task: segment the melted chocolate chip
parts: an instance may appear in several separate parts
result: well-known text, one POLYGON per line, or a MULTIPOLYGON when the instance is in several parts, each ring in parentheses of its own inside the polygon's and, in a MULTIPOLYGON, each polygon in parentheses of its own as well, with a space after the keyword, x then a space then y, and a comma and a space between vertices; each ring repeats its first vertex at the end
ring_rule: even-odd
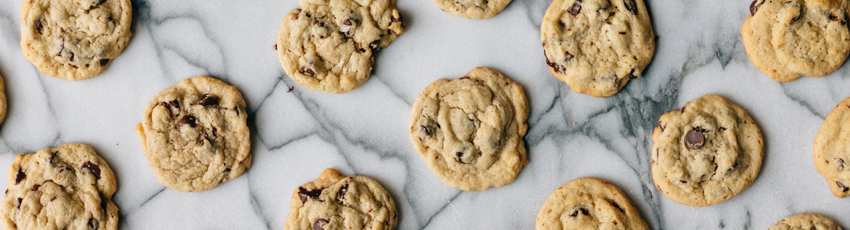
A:
POLYGON ((37 191, 40 187, 40 185, 39 184, 35 184, 32 188, 31 191, 37 191))
POLYGON ((55 157, 58 153, 58 151, 53 151, 51 154, 50 158, 49 156, 49 162, 54 162, 52 161, 56 158, 55 157))
POLYGON ((299 195, 303 205, 303 203, 306 203, 307 199, 307 198, 311 198, 317 200, 323 189, 313 190, 314 191, 309 191, 302 187, 299 187, 299 195))
POLYGON ((838 18, 834 13, 830 13, 828 16, 828 20, 833 21, 837 21, 838 19, 838 18))
POLYGON ((749 8, 750 10, 751 15, 753 15, 754 17, 755 14, 763 3, 764 3, 763 0, 754 0, 751 4, 749 8))
POLYGON ((565 54, 565 58, 564 61, 566 62, 570 62, 573 57, 574 57, 570 52, 566 52, 565 54))
POLYGON ((689 183, 688 182, 684 180, 680 180, 679 182, 685 184, 689 183))
POLYGON ((224 173, 224 178, 228 178, 230 171, 231 173, 231 168, 227 168, 223 171, 224 173))
POLYGON ((74 51, 69 50, 68 53, 69 51, 70 56, 69 60, 72 62, 74 61, 75 55, 73 52, 74 51))
POLYGON ((327 220, 323 219, 317 219, 313 226, 313 230, 325 230, 324 227, 325 225, 329 223, 327 220))
POLYGON ((584 207, 582 207, 576 210, 568 216, 573 217, 575 217, 580 213, 586 216, 590 214, 589 213, 588 210, 584 207))
POLYGON ((574 16, 575 16, 580 13, 582 7, 581 6, 582 1, 581 0, 577 0, 572 6, 569 10, 569 13, 574 16))
POLYGON ((697 150, 703 147, 703 146, 705 142, 705 137, 703 133, 699 131, 695 130, 691 130, 686 134, 685 138, 685 142, 687 147, 692 150, 697 150))
POLYGON ((20 182, 26 178, 26 174, 22 171, 22 167, 21 169, 20 167, 17 173, 15 181, 16 181, 16 185, 20 183, 20 182))
POLYGON ((100 65, 103 66, 104 66, 109 63, 110 59, 100 59, 99 62, 100 65))
POLYGON ((421 129, 423 134, 427 136, 430 136, 431 135, 431 131, 429 131, 429 128, 427 126, 423 125, 420 126, 421 129))
POLYGON ((614 202, 610 202, 611 205, 618 209, 621 213, 625 213, 624 209, 619 206, 618 203, 614 202))
POLYGON ((35 27, 36 31, 40 34, 43 34, 43 24, 42 19, 40 19, 36 21, 36 23, 35 27))
POLYGON ((302 74, 307 75, 311 77, 314 77, 315 73, 314 72, 311 68, 304 66, 299 69, 299 72, 302 74))
POLYGON ((205 94, 200 100, 199 98, 198 104, 205 106, 216 105, 219 103, 219 99, 215 96, 207 94, 205 94))
POLYGON ((17 202, 17 207, 19 210, 22 203, 23 198, 22 200, 22 198, 17 198, 18 204, 17 202))
POLYGON ((461 163, 463 164, 467 164, 466 163, 462 161, 462 158, 464 154, 464 153, 459 151, 457 152, 456 153, 456 160, 461 163))
POLYGON ((628 76, 629 79, 637 79, 638 77, 634 75, 635 71, 636 71, 636 67, 634 68, 629 72, 627 76, 628 76))
POLYGON ((346 185, 341 186, 338 191, 337 196, 339 200, 343 200, 345 198, 345 194, 347 193, 349 186, 349 184, 344 184, 346 185))
POLYGON ((840 182, 836 181, 836 185, 840 188, 842 188, 842 192, 847 192, 850 188, 849 188, 842 183, 840 182))
POLYGON ((53 201, 57 199, 57 198, 58 197, 54 196, 52 197, 51 197, 50 201, 53 201))
POLYGON ((100 175, 101 171, 100 166, 91 162, 92 161, 88 161, 82 165, 81 170, 84 169, 89 169, 89 171, 93 173, 97 179, 100 179, 100 175))
POLYGON ((177 100, 174 100, 167 103, 172 107, 179 109, 180 108, 179 103, 177 100))
POLYGON ((192 127, 196 127, 197 125, 197 121, 195 117, 191 115, 184 115, 178 122, 178 128, 183 126, 184 125, 188 124, 189 125, 192 127))
POLYGON ((632 0, 628 0, 630 1, 624 1, 624 6, 625 4, 626 9, 634 14, 637 14, 638 9, 637 4, 632 0))
POLYGON ((844 170, 844 166, 845 162, 843 159, 844 158, 839 158, 839 170, 844 170))

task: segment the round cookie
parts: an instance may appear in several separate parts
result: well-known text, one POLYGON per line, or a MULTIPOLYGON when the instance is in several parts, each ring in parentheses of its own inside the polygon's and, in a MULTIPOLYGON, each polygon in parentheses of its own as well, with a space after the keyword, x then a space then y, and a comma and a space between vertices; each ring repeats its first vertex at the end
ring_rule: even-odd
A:
POLYGON ((842 198, 850 195, 850 160, 850 146, 846 142, 850 141, 850 108, 850 98, 846 98, 837 105, 827 117, 824 121, 815 139, 813 149, 814 157, 814 161, 819 173, 827 180, 833 194, 838 197, 842 198))
POLYGON ((335 169, 326 169, 316 181, 307 183, 295 190, 292 195, 290 212, 283 229, 290 230, 355 229, 388 230, 393 229, 397 226, 398 214, 395 203, 389 193, 377 182, 370 178, 363 176, 342 177, 335 169))
POLYGON ((118 223, 118 208, 111 199, 116 190, 116 179, 113 172, 104 160, 96 154, 92 148, 84 144, 72 143, 53 148, 46 148, 32 154, 18 155, 10 167, 7 178, 9 186, 0 205, 0 225, 5 230, 24 229, 95 229, 116 230, 118 223))
POLYGON ((77 81, 96 76, 103 72, 112 59, 116 57, 128 44, 131 34, 132 7, 130 0, 28 0, 22 1, 21 14, 21 45, 25 58, 32 63, 45 75, 77 81))
POLYGON ((360 86, 369 78, 374 60, 374 52, 387 46, 399 35, 405 31, 402 19, 395 7, 395 0, 382 0, 368 1, 369 5, 361 5, 359 1, 347 0, 299 0, 302 9, 294 9, 285 16, 280 26, 276 47, 281 63, 287 75, 299 84, 313 90, 339 94, 348 92, 360 86))
POLYGON ((512 0, 432 0, 432 2, 438 6, 442 10, 456 16, 471 19, 485 19, 493 17, 502 11, 512 0))
POLYGON ((581 178, 570 181, 554 191, 546 201, 538 214, 536 225, 536 230, 557 229, 616 229, 649 230, 647 225, 631 202, 619 188, 603 180, 592 178, 581 178))
POLYGON ((541 27, 541 37, 545 58, 553 75, 570 86, 574 91, 597 97, 608 97, 617 93, 631 79, 640 78, 655 52, 654 34, 647 11, 642 0, 554 0, 545 13, 541 27))
POLYGON ((411 110, 410 129, 410 137, 414 147, 431 170, 446 184, 455 188, 471 191, 485 190, 493 186, 500 187, 512 182, 523 166, 528 163, 523 138, 527 131, 528 103, 521 86, 492 69, 479 66, 462 78, 454 80, 440 79, 428 86, 417 98, 411 110))
POLYGON ((6 97, 4 80, 0 75, 0 123, 2 123, 5 118, 7 111, 7 101, 6 97))
POLYGON ((150 165, 153 169, 159 182, 168 187, 182 192, 193 192, 209 190, 228 180, 237 178, 250 167, 252 156, 250 152, 250 133, 246 123, 247 118, 245 100, 236 88, 216 79, 204 76, 197 76, 182 81, 175 85, 158 93, 145 108, 142 123, 135 127, 142 140, 141 144, 150 165))
POLYGON ((764 148, 762 136, 759 128, 750 116, 740 107, 717 95, 706 95, 687 103, 682 109, 669 112, 659 117, 659 126, 655 128, 653 135, 654 146, 651 157, 651 164, 653 179, 656 186, 666 197, 681 204, 700 207, 713 205, 730 199, 748 187, 758 175, 763 157, 764 148))
POLYGON ((806 213, 802 213, 791 216, 785 218, 774 224, 769 230, 841 230, 842 228, 835 223, 832 219, 819 215, 806 213))
POLYGON ((813 77, 820 77, 828 75, 840 67, 844 62, 850 51, 850 32, 848 28, 847 1, 829 0, 789 0, 785 1, 767 0, 754 0, 750 6, 750 16, 745 20, 741 30, 744 45, 747 53, 754 66, 776 81, 787 82, 795 80, 802 75, 813 77))

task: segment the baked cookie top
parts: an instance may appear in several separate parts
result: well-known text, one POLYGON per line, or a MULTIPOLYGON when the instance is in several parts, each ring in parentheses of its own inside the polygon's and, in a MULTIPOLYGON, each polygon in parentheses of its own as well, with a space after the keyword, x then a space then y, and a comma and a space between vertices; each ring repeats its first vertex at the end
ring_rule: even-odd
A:
POLYGON ((785 218, 774 224, 769 230, 841 230, 842 228, 835 223, 832 219, 819 215, 806 213, 802 213, 791 216, 785 218))
POLYGON ((619 188, 603 180, 592 178, 581 178, 570 181, 554 191, 546 201, 538 214, 536 225, 536 230, 599 229, 616 229, 649 230, 647 225, 631 202, 619 188))
POLYGON ((846 98, 837 105, 827 117, 824 121, 815 139, 813 149, 814 157, 814 161, 819 173, 827 180, 833 194, 838 197, 847 197, 850 193, 850 161, 850 144, 846 143, 850 140, 850 98, 846 98))
POLYGON ((840 67, 844 62, 850 50, 850 32, 848 28, 847 2, 836 0, 754 0, 750 6, 751 15, 744 21, 742 28, 743 42, 747 53, 753 64, 765 74, 775 80, 782 82, 794 81, 802 75, 813 77, 820 77, 828 75, 840 67))
POLYGON ((759 128, 746 111, 718 95, 706 95, 687 103, 681 110, 675 110, 662 115, 659 120, 659 126, 655 128, 653 135, 654 148, 651 157, 652 174, 655 185, 668 198, 681 204, 700 207, 713 205, 730 199, 745 189, 754 181, 760 169, 764 148, 762 136, 759 128))
POLYGON ((280 26, 276 47, 282 65, 287 75, 299 84, 313 90, 331 93, 345 93, 357 88, 369 78, 372 67, 374 52, 387 46, 399 35, 405 31, 402 19, 395 7, 395 0, 379 0, 363 2, 350 0, 299 0, 302 9, 294 9, 285 16, 280 26))
POLYGON ((103 72, 112 59, 116 57, 128 44, 131 34, 132 7, 130 0, 28 0, 22 1, 21 16, 21 45, 25 58, 32 63, 45 75, 77 81, 96 76, 103 72))
POLYGON ((597 97, 606 97, 614 95, 631 79, 640 78, 655 52, 654 34, 647 11, 642 0, 554 0, 545 13, 541 27, 541 38, 547 63, 553 75, 570 86, 574 91, 597 97))
POLYGON ((335 169, 326 169, 316 181, 307 183, 295 190, 292 196, 290 213, 286 221, 284 230, 293 230, 356 229, 386 230, 395 229, 398 219, 398 214, 394 201, 388 192, 378 183, 369 177, 361 176, 342 177, 335 169))
POLYGON ((512 0, 432 0, 432 2, 438 6, 442 10, 456 16, 471 19, 485 19, 493 17, 502 11, 512 0))
POLYGON ((411 110, 410 129, 410 137, 414 147, 431 170, 446 184, 455 188, 471 191, 485 190, 493 186, 499 187, 511 183, 524 165, 528 163, 523 138, 527 131, 528 103, 521 86, 492 69, 479 66, 462 78, 454 80, 440 79, 428 86, 417 98, 411 110))
POLYGON ((237 178, 250 167, 252 156, 250 152, 250 133, 246 123, 247 118, 245 100, 236 88, 216 79, 204 76, 198 76, 184 80, 173 86, 158 93, 145 108, 142 123, 135 127, 142 140, 141 144, 150 165, 153 169, 159 182, 168 187, 179 191, 188 192, 206 191, 215 187, 227 180, 237 178))
POLYGON ((16 156, 8 172, 7 179, 9 186, 0 205, 0 225, 5 230, 24 229, 103 229, 112 230, 117 229, 118 219, 118 209, 111 199, 116 190, 116 178, 107 163, 90 147, 84 144, 72 143, 53 148, 45 148, 35 153, 16 156))
POLYGON ((7 111, 7 102, 5 88, 4 80, 1 75, 0 78, 0 123, 2 123, 5 118, 7 111))

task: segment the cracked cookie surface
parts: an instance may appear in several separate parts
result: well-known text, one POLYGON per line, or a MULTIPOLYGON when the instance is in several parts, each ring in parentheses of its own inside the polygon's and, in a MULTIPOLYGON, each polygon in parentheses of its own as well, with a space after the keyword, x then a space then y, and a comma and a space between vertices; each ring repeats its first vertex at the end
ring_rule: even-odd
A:
POLYGON ((838 197, 842 198, 850 195, 850 163, 850 144, 846 143, 850 140, 850 98, 846 98, 837 105, 830 113, 824 121, 815 139, 813 149, 814 157, 814 161, 819 173, 826 179, 833 194, 838 197))
POLYGON ((351 0, 299 0, 300 9, 294 9, 286 15, 280 25, 276 47, 281 64, 287 75, 299 84, 313 90, 331 93, 345 93, 357 88, 369 78, 374 60, 373 54, 378 50, 385 48, 399 35, 403 34, 405 30, 403 20, 396 9, 394 0, 378 0, 365 2, 369 4, 351 0))
POLYGON ((701 207, 720 203, 730 199, 748 187, 758 175, 763 157, 764 147, 762 136, 759 128, 750 116, 740 107, 717 95, 706 95, 687 103, 682 109, 669 112, 661 116, 653 134, 654 145, 651 157, 652 176, 656 187, 668 198, 681 204, 701 207))
POLYGON ((553 192, 544 204, 539 213, 536 222, 536 230, 599 229, 617 229, 650 230, 632 203, 619 188, 603 180, 592 178, 579 178, 565 184, 553 192))
POLYGON ((129 0, 30 0, 22 1, 21 16, 21 45, 25 58, 32 63, 44 74, 49 76, 72 80, 84 80, 98 75, 104 71, 106 67, 127 45, 131 36, 132 6, 129 0))
POLYGON ((198 76, 181 81, 175 85, 158 93, 145 109, 142 123, 135 127, 142 140, 141 144, 150 165, 153 169, 159 182, 168 187, 182 192, 193 192, 209 190, 228 180, 237 178, 250 167, 252 156, 250 152, 250 133, 246 123, 247 118, 245 101, 236 88, 216 79, 204 76, 198 76))
POLYGON ((462 78, 454 80, 440 79, 428 86, 417 98, 411 110, 410 129, 410 137, 416 150, 431 170, 447 185, 469 191, 485 190, 494 186, 499 187, 511 183, 524 165, 528 163, 523 138, 527 130, 528 103, 521 86, 492 69, 479 66, 462 78))
POLYGON ((545 13, 541 27, 541 38, 547 65, 554 76, 568 84, 574 91, 597 97, 609 97, 620 91, 630 79, 640 78, 655 52, 654 34, 647 11, 642 0, 554 0, 545 13))
POLYGON ((819 215, 806 213, 802 213, 791 216, 785 218, 774 224, 769 230, 841 230, 842 228, 835 223, 832 219, 819 215))
POLYGON ((432 2, 438 6, 442 10, 453 15, 470 19, 485 19, 493 17, 502 11, 512 0, 432 0, 432 2))
POLYGON ((112 230, 117 229, 118 219, 118 208, 111 199, 116 190, 116 179, 111 169, 103 159, 97 155, 93 149, 86 144, 70 143, 54 148, 45 148, 35 153, 16 156, 8 172, 7 179, 9 186, 0 205, 0 225, 5 230, 24 229, 101 229, 112 230))
POLYGON ((286 221, 284 229, 289 230, 358 229, 384 230, 395 229, 398 219, 398 214, 395 203, 391 196, 379 183, 368 177, 362 176, 343 177, 335 169, 326 169, 316 181, 307 183, 295 190, 292 195, 290 213, 286 221))
POLYGON ((744 45, 747 53, 753 64, 765 74, 776 81, 785 82, 796 80, 802 75, 813 77, 820 77, 828 75, 840 67, 844 62, 850 50, 850 32, 848 28, 847 2, 834 0, 754 0, 750 6, 750 15, 744 22, 741 30, 744 45))

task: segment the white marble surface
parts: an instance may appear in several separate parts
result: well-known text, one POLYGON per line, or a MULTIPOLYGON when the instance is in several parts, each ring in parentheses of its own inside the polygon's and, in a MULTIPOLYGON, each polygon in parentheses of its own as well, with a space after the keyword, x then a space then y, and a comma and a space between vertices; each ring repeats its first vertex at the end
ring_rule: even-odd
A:
POLYGON ((623 90, 611 98, 595 98, 575 93, 548 72, 540 43, 539 24, 551 0, 515 0, 500 14, 488 20, 467 20, 444 13, 427 0, 398 0, 398 7, 408 26, 407 32, 378 54, 371 79, 352 93, 337 95, 310 91, 294 83, 283 72, 273 47, 280 21, 289 10, 299 7, 296 0, 162 0, 134 1, 133 36, 129 45, 102 75, 79 83, 45 76, 23 58, 19 45, 20 0, 0 0, 0 74, 5 79, 9 101, 8 114, 0 129, 0 173, 6 169, 15 155, 75 141, 92 145, 116 172, 119 188, 114 200, 120 209, 120 229, 282 229, 289 210, 291 193, 301 184, 315 179, 324 168, 333 167, 347 174, 368 175, 383 184, 395 199, 400 212, 399 229, 533 229, 538 209, 553 190, 574 178, 593 176, 610 181, 628 194, 652 229, 766 229, 781 218, 800 212, 815 212, 835 219, 846 228, 850 228, 850 200, 834 197, 812 163, 812 143, 822 121, 839 101, 850 95, 850 69, 846 65, 826 78, 805 78, 789 83, 778 83, 759 72, 747 57, 741 41, 740 26, 748 14, 749 0, 651 0, 647 3, 657 38, 657 50, 642 79, 632 80, 623 90), (512 184, 479 192, 464 192, 444 185, 423 163, 407 138, 410 105, 422 89, 438 78, 458 78, 477 66, 490 66, 523 85, 530 102, 529 132, 525 139, 531 161, 512 184), (243 175, 208 192, 184 193, 168 189, 157 182, 144 157, 132 127, 140 121, 144 105, 160 90, 200 73, 220 78, 238 87, 248 103, 254 157, 253 166, 243 175), (761 126, 767 148, 760 175, 748 189, 727 202, 704 208, 683 206, 662 196, 652 183, 649 161, 652 131, 660 115, 702 95, 711 93, 723 95, 746 109, 761 126))

